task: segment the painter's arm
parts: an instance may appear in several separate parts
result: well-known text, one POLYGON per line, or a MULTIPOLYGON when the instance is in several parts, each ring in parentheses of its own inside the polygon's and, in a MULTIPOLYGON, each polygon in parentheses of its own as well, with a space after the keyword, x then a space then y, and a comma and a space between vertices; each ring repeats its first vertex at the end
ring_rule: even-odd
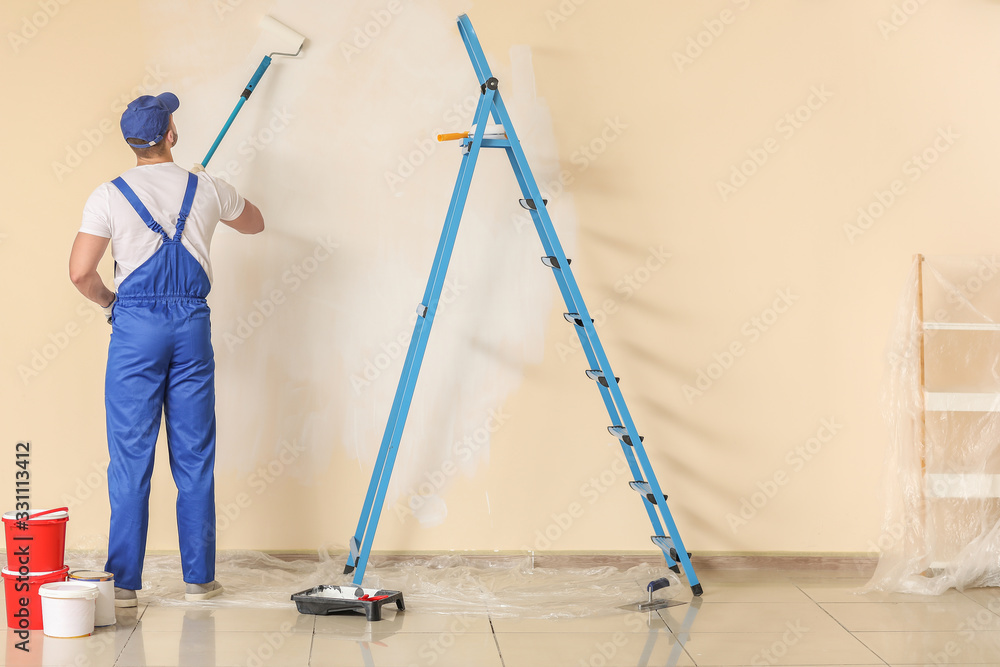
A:
POLYGON ((256 234, 264 230, 264 221, 260 210, 248 200, 245 200, 245 204, 242 212, 239 216, 232 220, 221 220, 222 223, 244 234, 256 234))
POLYGON ((69 262, 70 279, 77 288, 85 297, 103 307, 107 307, 114 299, 114 293, 106 287, 97 270, 99 263, 109 244, 110 239, 81 232, 76 237, 72 249, 69 262))

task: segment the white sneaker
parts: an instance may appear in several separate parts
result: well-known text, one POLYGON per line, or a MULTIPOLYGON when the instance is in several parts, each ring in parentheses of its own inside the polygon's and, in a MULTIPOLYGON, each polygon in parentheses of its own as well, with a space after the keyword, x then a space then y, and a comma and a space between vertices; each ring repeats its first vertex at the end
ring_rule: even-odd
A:
POLYGON ((115 587, 115 607, 122 608, 137 607, 137 593, 133 590, 115 587))
POLYGON ((222 593, 224 589, 218 582, 214 581, 204 584, 186 584, 185 600, 190 601, 198 601, 210 599, 222 593))

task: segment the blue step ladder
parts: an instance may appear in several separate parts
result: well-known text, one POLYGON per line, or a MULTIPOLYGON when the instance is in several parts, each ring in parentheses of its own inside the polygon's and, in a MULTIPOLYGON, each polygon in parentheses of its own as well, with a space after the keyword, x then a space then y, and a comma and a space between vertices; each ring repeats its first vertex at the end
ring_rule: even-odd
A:
POLYGON ((662 552, 670 569, 679 574, 682 567, 694 595, 701 596, 702 589, 653 469, 610 364, 548 213, 545 201, 533 176, 479 41, 468 17, 462 14, 458 19, 458 27, 480 83, 481 95, 474 117, 474 132, 442 136, 438 139, 461 138, 463 158, 422 301, 417 310, 417 318, 356 531, 350 540, 345 575, 354 573, 353 584, 361 586, 388 488, 391 475, 419 372, 439 301, 477 160, 483 148, 500 148, 506 152, 523 195, 520 204, 529 211, 545 252, 541 262, 552 270, 568 310, 564 317, 577 332, 588 363, 587 377, 596 383, 612 422, 607 430, 618 439, 633 476, 630 486, 639 493, 653 529, 652 541, 662 552), (490 117, 498 127, 486 128, 490 117))

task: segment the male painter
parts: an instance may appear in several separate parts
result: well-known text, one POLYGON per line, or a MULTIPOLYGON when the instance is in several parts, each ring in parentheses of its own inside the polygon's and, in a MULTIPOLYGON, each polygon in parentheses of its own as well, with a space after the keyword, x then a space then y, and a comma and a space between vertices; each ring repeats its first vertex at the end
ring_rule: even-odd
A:
POLYGON ((215 525, 214 470, 216 435, 213 349, 211 343, 210 314, 206 299, 213 279, 208 250, 218 221, 244 234, 256 234, 265 228, 261 212, 227 183, 204 172, 192 173, 174 163, 171 151, 179 138, 172 114, 180 107, 175 94, 143 95, 130 103, 121 118, 122 135, 136 156, 137 165, 109 183, 101 184, 89 197, 70 257, 70 278, 83 295, 100 305, 112 326, 105 382, 107 433, 110 456, 108 475, 111 510, 107 570, 115 576, 117 607, 136 606, 136 591, 142 589, 142 571, 147 533, 150 484, 161 414, 165 415, 170 469, 177 488, 176 517, 187 600, 201 600, 217 596, 223 589, 215 579, 215 525), (114 292, 107 288, 96 270, 110 242, 115 265, 114 292))

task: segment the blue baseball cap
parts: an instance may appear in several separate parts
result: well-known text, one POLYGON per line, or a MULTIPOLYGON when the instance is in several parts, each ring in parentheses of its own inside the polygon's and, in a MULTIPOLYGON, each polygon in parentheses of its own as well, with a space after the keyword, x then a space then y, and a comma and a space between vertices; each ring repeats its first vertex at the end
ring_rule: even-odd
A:
POLYGON ((130 102, 122 115, 120 125, 123 136, 129 145, 137 147, 148 147, 159 143, 169 128, 170 115, 179 107, 179 101, 176 95, 168 91, 156 96, 143 95, 130 102), (139 139, 138 143, 129 142, 129 139, 139 139))

